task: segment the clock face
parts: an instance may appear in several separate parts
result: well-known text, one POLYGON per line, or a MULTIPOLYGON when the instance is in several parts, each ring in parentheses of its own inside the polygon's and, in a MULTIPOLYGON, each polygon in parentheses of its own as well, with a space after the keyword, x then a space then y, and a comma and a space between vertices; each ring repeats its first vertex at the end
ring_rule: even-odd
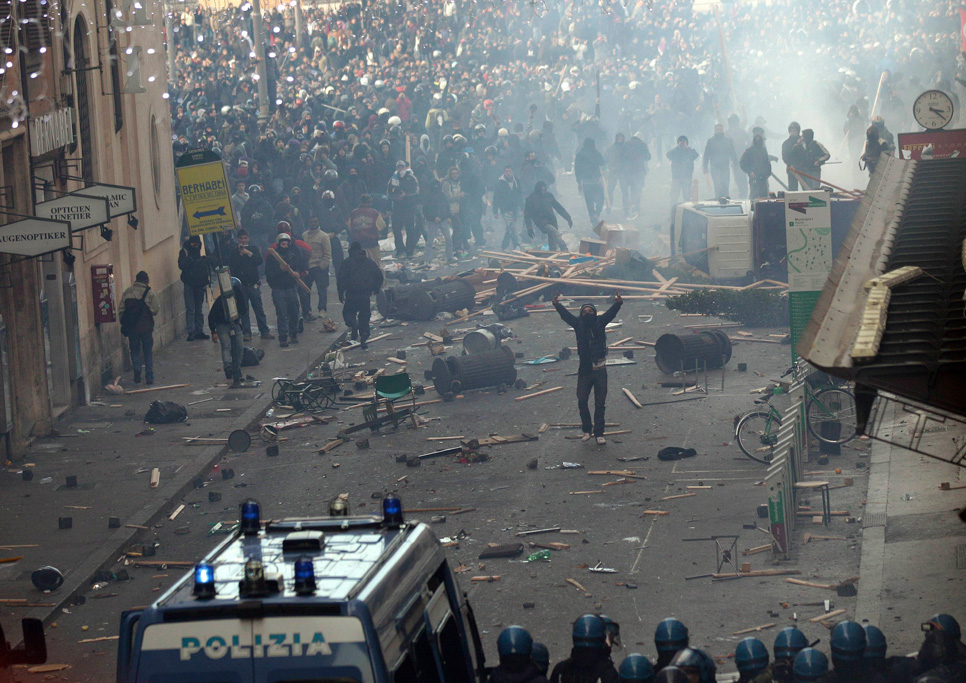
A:
POLYGON ((943 128, 953 119, 953 103, 949 96, 940 90, 930 90, 921 94, 916 100, 914 106, 914 115, 917 122, 926 129, 935 130, 943 128))

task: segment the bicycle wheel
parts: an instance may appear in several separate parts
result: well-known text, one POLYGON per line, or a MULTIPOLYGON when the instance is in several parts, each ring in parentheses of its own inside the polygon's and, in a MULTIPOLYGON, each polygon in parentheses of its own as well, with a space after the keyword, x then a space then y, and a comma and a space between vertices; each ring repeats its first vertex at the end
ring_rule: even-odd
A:
POLYGON ((778 433, 782 421, 772 413, 767 411, 754 411, 743 416, 737 423, 735 433, 738 444, 743 453, 749 458, 759 463, 768 464, 772 461, 778 440, 778 433))
POLYGON ((828 388, 814 394, 806 407, 806 417, 809 431, 819 440, 831 444, 844 444, 856 437, 857 423, 855 399, 853 394, 847 390, 836 388, 828 388))

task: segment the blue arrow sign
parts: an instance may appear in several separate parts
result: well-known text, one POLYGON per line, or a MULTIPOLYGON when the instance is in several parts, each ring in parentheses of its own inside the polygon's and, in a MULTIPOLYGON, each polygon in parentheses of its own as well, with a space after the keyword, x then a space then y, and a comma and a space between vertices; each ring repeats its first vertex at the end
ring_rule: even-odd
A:
POLYGON ((221 206, 216 209, 205 211, 196 211, 193 215, 194 219, 199 219, 215 215, 226 216, 225 212, 226 208, 225 206, 221 206))

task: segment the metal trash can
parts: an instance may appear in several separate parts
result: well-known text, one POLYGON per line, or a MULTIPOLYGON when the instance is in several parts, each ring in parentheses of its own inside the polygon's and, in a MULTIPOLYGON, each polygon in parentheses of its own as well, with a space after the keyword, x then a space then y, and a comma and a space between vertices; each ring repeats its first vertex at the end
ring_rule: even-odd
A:
POLYGON ((696 334, 665 334, 658 338, 655 346, 656 352, 656 364, 664 374, 697 369, 714 369, 722 367, 730 360, 732 353, 731 339, 722 330, 707 330, 696 334))

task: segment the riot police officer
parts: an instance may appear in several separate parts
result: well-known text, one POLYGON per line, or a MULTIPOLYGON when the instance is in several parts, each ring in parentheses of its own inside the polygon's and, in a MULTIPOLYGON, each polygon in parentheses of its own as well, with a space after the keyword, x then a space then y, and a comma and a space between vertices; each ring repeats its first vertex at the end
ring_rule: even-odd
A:
POLYGON ((658 672, 654 679, 654 683, 689 683, 689 679, 688 675, 678 668, 674 666, 667 666, 658 672))
POLYGON ((586 614, 577 619, 573 626, 573 647, 570 657, 555 666, 550 678, 551 683, 618 683, 617 672, 609 658, 609 653, 606 643, 605 623, 596 615, 586 614))
POLYGON ((862 680, 863 670, 863 658, 866 645, 865 632, 861 625, 853 621, 841 621, 832 630, 830 642, 831 657, 833 670, 823 678, 823 681, 844 683, 862 680))
POLYGON ((672 661, 673 665, 683 670, 688 676, 690 683, 716 683, 716 667, 712 658, 705 652, 697 648, 688 647, 678 652, 672 661))
MULTIPOLYGON (((828 659, 822 652, 808 647, 801 650, 795 657, 793 664, 793 681, 796 683, 812 683, 823 679, 828 674, 828 659)), ((853 679, 857 681, 861 679, 853 679)))
POLYGON ((793 680, 792 665, 797 654, 808 646, 807 638, 800 630, 794 627, 785 627, 776 637, 773 648, 774 660, 772 667, 772 679, 778 683, 789 683, 793 680))
POLYGON ((531 658, 543 676, 547 676, 549 671, 549 665, 550 657, 548 648, 543 644, 535 641, 532 646, 531 658))
POLYGON ((530 634, 523 628, 519 626, 509 626, 500 633, 497 642, 497 647, 500 664, 490 672, 489 683, 547 683, 547 680, 532 660, 533 640, 530 634))
POLYGON ((658 624, 655 633, 654 640, 658 655, 656 667, 659 671, 668 666, 676 654, 689 646, 689 635, 688 630, 682 622, 674 618, 666 618, 658 624))
POLYGON ((649 660, 643 655, 635 653, 629 655, 622 661, 618 671, 619 680, 624 683, 653 683, 655 675, 654 669, 649 660))
MULTIPOLYGON (((764 644, 756 638, 749 637, 740 641, 735 651, 735 661, 739 674, 739 683, 750 683, 754 681, 760 681, 759 676, 767 672, 769 663, 769 654, 764 644)), ((770 676, 765 678, 770 680, 770 676)))

